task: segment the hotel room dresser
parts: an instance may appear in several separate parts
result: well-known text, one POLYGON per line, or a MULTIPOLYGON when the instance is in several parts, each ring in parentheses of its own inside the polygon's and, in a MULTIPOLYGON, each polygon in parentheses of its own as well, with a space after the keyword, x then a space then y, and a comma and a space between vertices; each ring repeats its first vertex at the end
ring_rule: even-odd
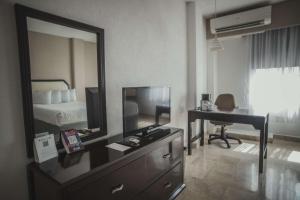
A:
POLYGON ((122 134, 108 138, 86 145, 83 151, 72 154, 60 153, 58 158, 47 161, 41 164, 32 163, 28 165, 28 171, 30 199, 37 200, 140 200, 162 200, 175 199, 178 194, 184 189, 184 163, 183 130, 175 128, 168 128, 167 131, 151 135, 146 138, 141 140, 141 145, 122 152, 106 147, 109 144, 122 140, 122 134))

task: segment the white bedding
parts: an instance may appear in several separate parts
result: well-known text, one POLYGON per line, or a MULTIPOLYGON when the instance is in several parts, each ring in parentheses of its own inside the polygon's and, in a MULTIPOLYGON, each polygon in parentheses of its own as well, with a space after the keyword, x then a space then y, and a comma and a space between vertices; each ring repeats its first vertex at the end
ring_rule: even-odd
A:
POLYGON ((34 114, 34 118, 57 126, 61 126, 74 123, 83 122, 87 121, 86 106, 85 102, 80 102, 77 101, 73 102, 64 103, 56 104, 50 104, 46 105, 40 104, 34 104, 33 107, 34 114))

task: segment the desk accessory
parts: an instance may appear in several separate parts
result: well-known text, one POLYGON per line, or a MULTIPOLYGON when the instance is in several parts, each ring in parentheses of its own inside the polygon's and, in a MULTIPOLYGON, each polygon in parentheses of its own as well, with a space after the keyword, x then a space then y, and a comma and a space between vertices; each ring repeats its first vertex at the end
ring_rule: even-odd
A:
POLYGON ((202 99, 201 97, 200 107, 202 111, 210 111, 212 110, 212 106, 211 95, 209 94, 203 94, 201 95, 202 99))
POLYGON ((131 147, 116 143, 111 143, 113 144, 106 145, 106 147, 112 149, 123 152, 131 148, 131 147))
POLYGON ((58 156, 58 152, 57 151, 53 133, 51 134, 47 133, 43 133, 38 135, 36 136, 38 137, 34 138, 34 158, 37 163, 41 163, 50 159, 58 156))
POLYGON ((82 150, 84 148, 83 146, 77 130, 73 129, 69 129, 71 130, 62 131, 61 134, 61 136, 62 142, 68 154, 82 150))

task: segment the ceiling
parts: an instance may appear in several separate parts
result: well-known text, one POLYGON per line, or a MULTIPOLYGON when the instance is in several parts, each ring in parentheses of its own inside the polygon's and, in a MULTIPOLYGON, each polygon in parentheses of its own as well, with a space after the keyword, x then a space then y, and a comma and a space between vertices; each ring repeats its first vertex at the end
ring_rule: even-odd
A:
MULTIPOLYGON (((284 1, 285 0, 217 0, 217 13, 221 13, 228 12, 235 10, 237 10, 249 7, 263 5, 272 4, 284 1)), ((209 17, 213 16, 214 12, 214 10, 215 0, 198 0, 203 16, 208 18, 209 17)))

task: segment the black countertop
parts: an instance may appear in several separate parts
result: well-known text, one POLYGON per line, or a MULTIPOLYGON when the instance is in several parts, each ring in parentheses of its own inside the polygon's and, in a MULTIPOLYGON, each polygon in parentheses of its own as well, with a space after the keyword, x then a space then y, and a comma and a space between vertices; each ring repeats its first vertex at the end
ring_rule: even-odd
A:
POLYGON ((163 132, 154 134, 150 136, 142 138, 139 147, 132 147, 126 151, 122 152, 106 147, 107 145, 112 143, 124 141, 122 134, 114 136, 101 140, 92 143, 85 146, 84 150, 72 154, 60 153, 58 157, 52 159, 40 164, 33 163, 30 165, 40 169, 41 171, 60 184, 63 184, 74 179, 89 173, 96 169, 103 168, 108 166, 116 161, 122 160, 124 158, 135 152, 139 149, 141 149, 152 143, 162 140, 167 137, 177 133, 182 129, 172 128, 168 128, 163 132))
POLYGON ((199 108, 198 108, 191 110, 188 111, 192 112, 198 112, 212 114, 216 113, 221 114, 241 115, 246 116, 263 117, 267 116, 268 114, 268 112, 264 111, 258 111, 253 109, 241 108, 227 109, 229 110, 223 109, 218 109, 215 105, 212 110, 208 111, 202 110, 199 108))

